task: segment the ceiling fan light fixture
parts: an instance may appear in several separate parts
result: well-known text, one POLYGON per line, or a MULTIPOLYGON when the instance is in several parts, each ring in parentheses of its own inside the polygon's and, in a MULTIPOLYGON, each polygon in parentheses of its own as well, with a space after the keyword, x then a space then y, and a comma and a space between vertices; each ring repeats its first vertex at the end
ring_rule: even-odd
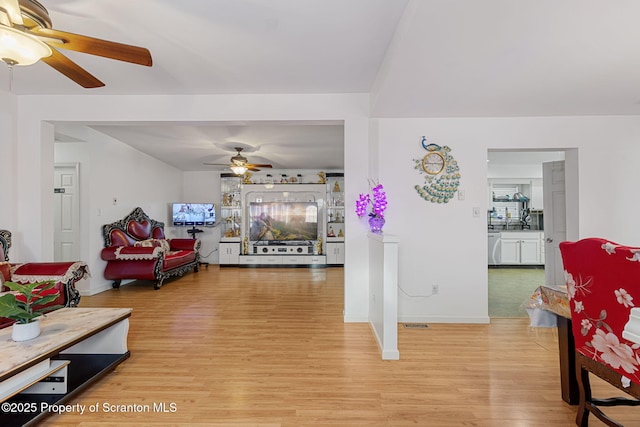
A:
POLYGON ((231 165, 230 168, 234 174, 238 175, 242 175, 246 173, 248 169, 247 168, 246 166, 242 165, 231 165))
POLYGON ((52 55, 52 51, 49 46, 37 38, 16 29, 2 25, 0 25, 0 58, 6 63, 11 66, 15 65, 26 66, 34 64, 42 58, 47 57, 52 55))

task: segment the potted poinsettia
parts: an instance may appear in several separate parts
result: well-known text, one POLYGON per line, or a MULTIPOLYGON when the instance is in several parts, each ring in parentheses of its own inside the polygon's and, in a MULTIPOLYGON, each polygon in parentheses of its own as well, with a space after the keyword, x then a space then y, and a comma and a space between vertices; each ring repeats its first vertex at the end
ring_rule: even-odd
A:
POLYGON ((17 322, 13 325, 12 336, 13 341, 23 341, 37 337, 40 333, 39 317, 44 314, 44 311, 49 311, 57 307, 51 307, 35 309, 34 307, 41 307, 56 300, 59 294, 58 289, 51 292, 47 292, 55 286, 55 281, 47 281, 24 284, 12 282, 4 282, 4 285, 12 291, 0 296, 0 317, 9 318, 17 322))

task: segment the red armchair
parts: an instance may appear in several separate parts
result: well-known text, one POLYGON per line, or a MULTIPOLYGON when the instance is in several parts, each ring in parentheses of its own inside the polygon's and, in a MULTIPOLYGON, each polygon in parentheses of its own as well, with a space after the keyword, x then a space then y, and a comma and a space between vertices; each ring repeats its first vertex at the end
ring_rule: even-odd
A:
POLYGON ((640 405, 640 359, 640 344, 629 341, 623 337, 623 331, 629 319, 631 308, 640 303, 640 248, 624 246, 602 239, 590 238, 574 242, 563 242, 559 245, 563 261, 568 294, 570 299, 572 329, 575 342, 576 370, 580 398, 576 421, 578 426, 587 426, 590 412, 611 427, 621 425, 607 416, 599 407, 620 405, 631 406, 640 405), (608 399, 599 399, 592 396, 589 379, 590 373, 598 376, 635 399, 616 397, 608 399))
POLYGON ((113 280, 113 288, 119 288, 122 279, 153 280, 156 291, 161 287, 165 279, 174 276, 181 276, 192 269, 197 273, 199 264, 199 250, 201 243, 199 239, 186 239, 182 238, 166 239, 164 232, 164 223, 149 218, 139 206, 123 219, 103 226, 103 235, 105 247, 101 253, 101 258, 108 262, 105 268, 104 277, 109 280, 113 280))
MULTIPOLYGON (((20 263, 16 264, 10 263, 8 254, 11 246, 11 232, 7 230, 0 230, 0 292, 10 291, 1 283, 8 281, 19 283, 30 283, 46 281, 55 281, 57 285, 48 292, 58 291, 58 298, 42 307, 35 307, 40 308, 52 307, 51 309, 62 306, 67 307, 76 307, 80 300, 80 295, 75 286, 76 282, 89 275, 87 264, 83 262, 52 262, 20 263)), ((11 325, 15 321, 0 317, 0 328, 11 325)))

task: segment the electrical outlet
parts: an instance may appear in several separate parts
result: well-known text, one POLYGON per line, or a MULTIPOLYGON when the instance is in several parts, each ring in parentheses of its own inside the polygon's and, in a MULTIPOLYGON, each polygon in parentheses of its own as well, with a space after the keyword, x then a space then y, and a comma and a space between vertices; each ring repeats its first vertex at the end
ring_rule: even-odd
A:
POLYGON ((432 285, 432 295, 438 295, 439 293, 439 285, 432 285))

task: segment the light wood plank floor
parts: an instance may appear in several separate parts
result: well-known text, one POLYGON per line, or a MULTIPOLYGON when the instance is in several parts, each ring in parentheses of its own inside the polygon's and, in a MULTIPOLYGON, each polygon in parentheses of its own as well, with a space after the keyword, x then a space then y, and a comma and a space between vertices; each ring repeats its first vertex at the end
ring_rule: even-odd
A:
MULTIPOLYGON (((138 282, 91 297, 82 297, 81 307, 133 307, 128 345, 133 355, 118 368, 69 403, 86 405, 99 404, 97 413, 53 415, 41 424, 47 426, 329 426, 574 426, 575 409, 560 399, 556 329, 529 329, 527 319, 498 319, 487 325, 432 324, 425 330, 406 329, 399 325, 400 361, 382 361, 368 323, 343 323, 343 269, 250 269, 210 267, 170 282, 155 292, 150 283, 138 282), (104 405, 150 405, 151 413, 117 413, 104 411, 104 405), (164 403, 176 412, 153 412, 153 403, 164 403)), ((625 407, 622 419, 634 425, 631 409, 625 407)))

